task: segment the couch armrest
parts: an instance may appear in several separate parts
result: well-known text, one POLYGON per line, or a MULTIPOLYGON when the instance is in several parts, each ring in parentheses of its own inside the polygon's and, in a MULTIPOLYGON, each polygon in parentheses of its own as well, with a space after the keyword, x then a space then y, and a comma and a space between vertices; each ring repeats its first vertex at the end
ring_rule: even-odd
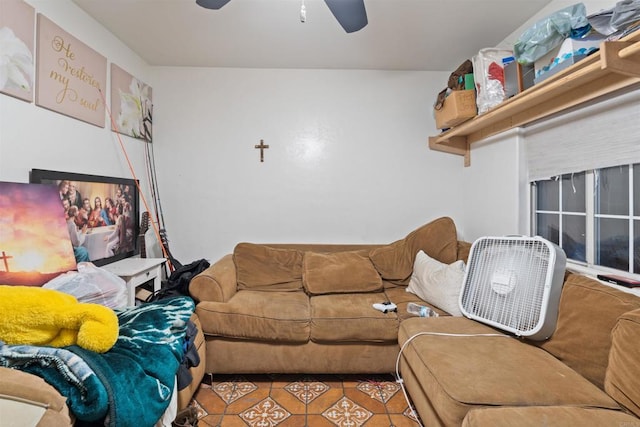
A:
POLYGON ((5 425, 1 421, 6 420, 10 425, 12 420, 17 425, 21 425, 22 420, 28 419, 29 414, 26 409, 30 406, 42 408, 42 416, 38 423, 30 425, 45 426, 73 426, 73 419, 66 405, 66 398, 41 378, 28 373, 8 368, 0 367, 0 414, 0 424, 5 425))
POLYGON ((228 254, 192 279, 189 285, 189 292, 196 302, 205 301, 227 302, 236 292, 237 284, 236 270, 232 254, 228 254))

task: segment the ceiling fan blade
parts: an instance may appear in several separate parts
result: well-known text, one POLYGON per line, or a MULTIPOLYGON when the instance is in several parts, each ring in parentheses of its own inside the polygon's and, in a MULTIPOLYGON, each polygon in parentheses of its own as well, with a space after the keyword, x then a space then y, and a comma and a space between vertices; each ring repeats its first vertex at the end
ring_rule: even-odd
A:
POLYGON ((221 8, 227 4, 230 0, 196 0, 196 3, 202 7, 209 9, 214 9, 216 10, 221 8))
POLYGON ((364 0, 325 0, 325 2, 337 20, 347 33, 355 32, 366 26, 368 22, 364 2, 364 0))

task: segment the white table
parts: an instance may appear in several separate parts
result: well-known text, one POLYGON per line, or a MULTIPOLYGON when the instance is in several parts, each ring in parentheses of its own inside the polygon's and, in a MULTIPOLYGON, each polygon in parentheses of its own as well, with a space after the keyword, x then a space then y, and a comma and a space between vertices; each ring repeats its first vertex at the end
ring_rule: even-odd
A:
POLYGON ((153 280, 153 292, 159 291, 161 287, 162 267, 167 260, 164 258, 142 258, 133 257, 123 259, 113 263, 105 265, 102 267, 120 277, 126 282, 127 292, 127 306, 135 306, 135 298, 136 288, 152 280, 153 280))

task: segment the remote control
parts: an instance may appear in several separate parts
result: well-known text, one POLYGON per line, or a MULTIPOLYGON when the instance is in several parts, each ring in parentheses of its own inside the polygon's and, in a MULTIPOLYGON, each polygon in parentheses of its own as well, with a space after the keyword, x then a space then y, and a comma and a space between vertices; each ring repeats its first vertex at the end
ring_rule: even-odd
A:
POLYGON ((381 313, 395 312, 397 311, 397 307, 394 303, 387 301, 388 302, 379 303, 375 303, 373 304, 373 308, 377 310, 383 312, 381 313))
POLYGON ((610 283, 619 285, 632 288, 640 286, 640 281, 621 276, 617 275, 606 275, 601 274, 597 275, 598 280, 599 279, 610 283))

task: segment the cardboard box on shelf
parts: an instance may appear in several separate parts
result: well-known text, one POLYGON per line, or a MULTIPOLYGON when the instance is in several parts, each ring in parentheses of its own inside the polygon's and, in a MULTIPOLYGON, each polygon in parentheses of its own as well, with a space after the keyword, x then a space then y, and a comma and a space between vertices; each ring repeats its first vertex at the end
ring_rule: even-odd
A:
POLYGON ((445 129, 459 124, 476 116, 477 112, 475 90, 454 90, 446 98, 440 110, 434 110, 437 129, 445 129))
POLYGON ((555 48, 537 60, 534 65, 535 71, 535 82, 538 83, 570 65, 576 62, 599 49, 600 44, 604 41, 605 37, 597 34, 593 34, 580 39, 575 39, 569 38, 565 39, 561 45, 555 48))

